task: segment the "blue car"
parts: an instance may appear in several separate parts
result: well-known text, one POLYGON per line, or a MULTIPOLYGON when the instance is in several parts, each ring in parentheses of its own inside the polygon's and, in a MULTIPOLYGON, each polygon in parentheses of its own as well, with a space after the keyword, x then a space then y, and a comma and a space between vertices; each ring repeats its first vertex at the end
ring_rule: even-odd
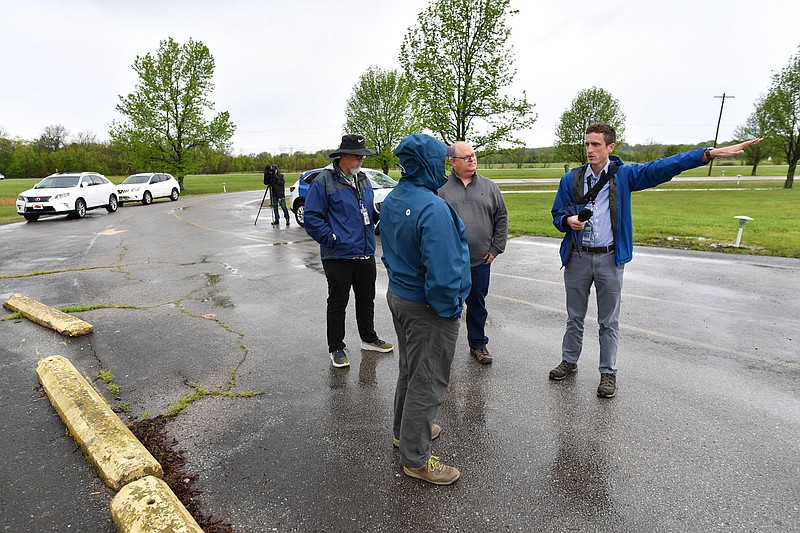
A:
MULTIPOLYGON (((290 187, 290 198, 291 208, 294 213, 297 222, 300 226, 304 226, 304 211, 305 197, 311 184, 324 168, 319 168, 303 172, 300 176, 295 184, 290 187)), ((375 211, 379 211, 382 203, 385 198, 397 183, 394 179, 379 171, 365 168, 361 170, 368 176, 374 192, 375 211)), ((379 233, 379 223, 376 223, 376 233, 379 233)), ((329 166, 327 168, 333 168, 329 166)))

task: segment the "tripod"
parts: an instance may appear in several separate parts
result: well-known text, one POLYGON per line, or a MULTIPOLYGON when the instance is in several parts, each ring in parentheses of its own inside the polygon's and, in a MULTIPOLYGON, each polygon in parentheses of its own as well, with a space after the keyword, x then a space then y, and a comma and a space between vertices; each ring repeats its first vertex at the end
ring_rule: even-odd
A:
MULTIPOLYGON (((265 190, 264 197, 262 198, 262 202, 260 203, 258 212, 254 222, 254 227, 257 223, 257 221, 260 215, 261 209, 262 211, 264 201, 266 200, 267 194, 271 192, 270 190, 271 186, 267 186, 265 190)), ((273 215, 273 224, 274 226, 275 218, 275 211, 276 210, 272 209, 273 215)), ((272 207, 272 196, 270 193, 271 205, 272 207)))

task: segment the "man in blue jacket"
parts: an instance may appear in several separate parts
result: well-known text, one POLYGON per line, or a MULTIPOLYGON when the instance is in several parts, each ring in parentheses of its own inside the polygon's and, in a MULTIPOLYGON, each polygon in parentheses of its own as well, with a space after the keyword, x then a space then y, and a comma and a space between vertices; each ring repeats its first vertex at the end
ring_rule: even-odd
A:
POLYGON ((339 149, 329 155, 334 161, 330 168, 324 169, 312 183, 306 196, 304 218, 306 232, 320 244, 321 260, 328 284, 327 313, 327 342, 332 365, 338 368, 349 367, 345 341, 345 317, 351 286, 354 292, 357 324, 363 351, 391 352, 395 346, 380 339, 374 330, 374 308, 376 269, 374 254, 376 247, 373 218, 375 212, 373 191, 368 177, 361 170, 361 164, 365 157, 376 153, 367 147, 362 135, 344 135, 339 149))
POLYGON ((552 209, 553 222, 556 228, 565 233, 560 250, 564 276, 568 320, 562 343, 562 362, 548 374, 551 380, 562 380, 576 372, 582 346, 584 323, 591 286, 595 285, 598 313, 600 352, 600 382, 597 392, 598 397, 611 398, 616 395, 616 361, 619 333, 619 317, 624 265, 632 259, 633 233, 631 214, 631 193, 664 183, 683 171, 703 165, 715 158, 726 158, 741 155, 746 147, 759 143, 762 139, 755 139, 728 147, 699 149, 641 164, 624 165, 618 157, 612 155, 616 141, 616 132, 609 124, 593 124, 586 129, 585 142, 588 163, 565 174, 562 178, 552 209))
POLYGON ((433 422, 447 389, 459 328, 459 319, 471 286, 469 253, 464 226, 454 209, 437 196, 437 189, 445 183, 444 165, 447 146, 429 135, 413 134, 403 139, 394 151, 399 158, 403 172, 400 181, 383 203, 381 213, 382 258, 389 276, 387 301, 393 317, 399 352, 399 372, 395 396, 393 441, 400 449, 401 464, 406 475, 441 485, 453 483, 461 475, 457 469, 443 464, 439 458, 431 454, 431 440, 439 435, 441 427, 433 422))

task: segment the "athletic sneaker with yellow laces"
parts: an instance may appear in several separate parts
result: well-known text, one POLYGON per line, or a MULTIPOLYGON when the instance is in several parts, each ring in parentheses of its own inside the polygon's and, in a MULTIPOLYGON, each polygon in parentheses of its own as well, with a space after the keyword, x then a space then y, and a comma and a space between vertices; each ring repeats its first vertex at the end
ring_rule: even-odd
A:
POLYGON ((416 468, 403 466, 404 473, 409 476, 419 479, 438 485, 449 485, 459 479, 460 475, 460 471, 453 467, 443 464, 438 456, 431 455, 425 464, 416 468))

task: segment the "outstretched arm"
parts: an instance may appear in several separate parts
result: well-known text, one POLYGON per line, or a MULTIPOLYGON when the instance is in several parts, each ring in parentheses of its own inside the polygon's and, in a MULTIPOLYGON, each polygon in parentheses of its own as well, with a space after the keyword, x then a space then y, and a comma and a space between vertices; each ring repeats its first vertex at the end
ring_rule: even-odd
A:
POLYGON ((703 156, 703 163, 709 162, 709 154, 711 159, 722 158, 729 158, 742 155, 747 147, 760 143, 764 139, 760 138, 756 138, 733 145, 725 147, 715 148, 708 150, 703 156))

